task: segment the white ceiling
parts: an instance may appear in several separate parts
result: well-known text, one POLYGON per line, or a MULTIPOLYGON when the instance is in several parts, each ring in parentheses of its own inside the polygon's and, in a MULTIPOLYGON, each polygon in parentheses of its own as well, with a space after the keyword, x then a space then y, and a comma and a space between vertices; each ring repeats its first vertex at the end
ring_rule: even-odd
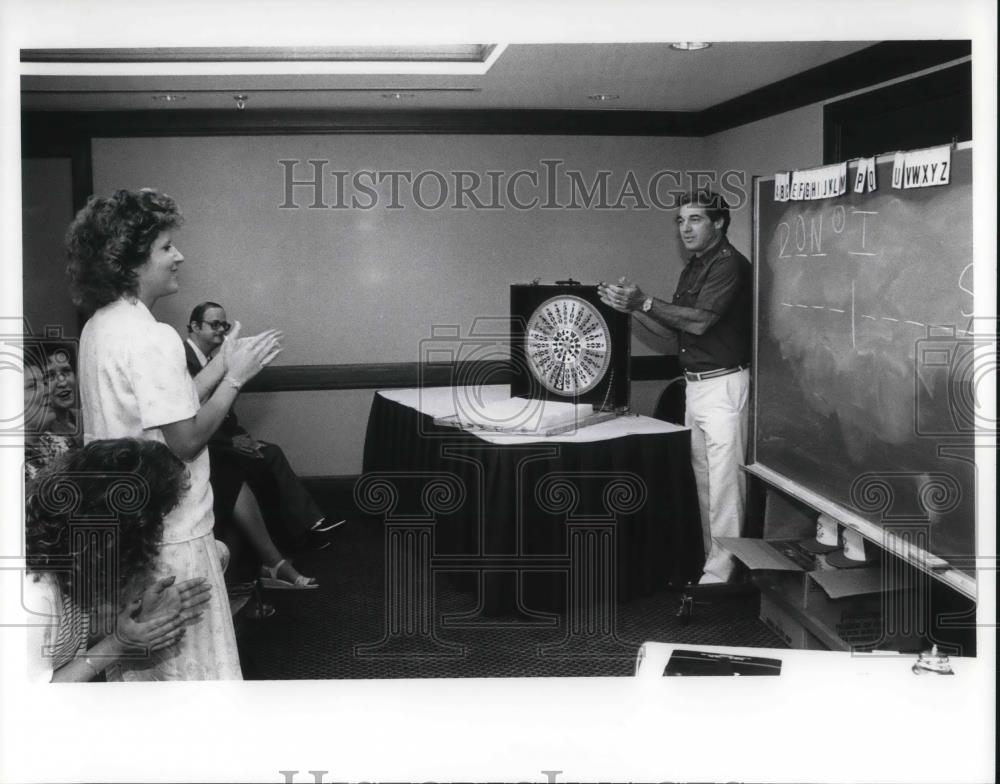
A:
MULTIPOLYGON (((503 49, 485 74, 321 74, 302 63, 293 64, 305 73, 236 74, 246 69, 246 63, 192 66, 198 75, 169 75, 171 64, 151 66, 156 73, 139 75, 139 66, 116 66, 133 75, 74 75, 87 72, 76 64, 56 66, 60 75, 22 75, 22 108, 30 110, 234 109, 233 94, 247 94, 246 109, 292 110, 315 109, 369 110, 404 109, 578 109, 669 111, 699 111, 870 46, 874 41, 852 42, 788 42, 716 43, 706 51, 678 52, 665 43, 597 44, 512 44, 503 49), (593 101, 587 96, 603 93, 620 96, 614 101, 593 101), (170 103, 152 98, 167 93, 181 98, 170 103), (408 94, 402 99, 383 97, 396 92, 408 94)), ((42 67, 22 63, 22 74, 37 73, 42 67)))

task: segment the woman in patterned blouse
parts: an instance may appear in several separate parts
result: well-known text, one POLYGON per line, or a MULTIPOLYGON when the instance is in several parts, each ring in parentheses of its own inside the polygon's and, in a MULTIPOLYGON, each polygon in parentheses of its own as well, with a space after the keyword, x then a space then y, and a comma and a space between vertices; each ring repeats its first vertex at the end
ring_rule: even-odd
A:
POLYGON ((25 468, 28 479, 34 478, 43 467, 59 456, 82 445, 82 435, 79 423, 78 400, 75 367, 75 352, 73 344, 67 341, 39 340, 25 348, 25 399, 26 407, 25 468))

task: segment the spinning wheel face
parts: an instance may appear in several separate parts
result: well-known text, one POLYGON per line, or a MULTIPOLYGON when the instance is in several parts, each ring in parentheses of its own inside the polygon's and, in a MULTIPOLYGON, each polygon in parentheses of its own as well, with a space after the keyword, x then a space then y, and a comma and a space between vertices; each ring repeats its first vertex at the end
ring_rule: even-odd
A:
POLYGON ((592 405, 605 411, 629 406, 630 316, 614 310, 601 302, 597 285, 583 285, 572 281, 553 284, 515 284, 511 286, 511 396, 592 405))
POLYGON ((526 357, 531 371, 547 390, 557 395, 571 397, 582 395, 600 383, 611 364, 611 339, 608 325, 604 317, 590 302, 572 295, 562 295, 550 298, 537 307, 528 321, 525 341, 526 357))

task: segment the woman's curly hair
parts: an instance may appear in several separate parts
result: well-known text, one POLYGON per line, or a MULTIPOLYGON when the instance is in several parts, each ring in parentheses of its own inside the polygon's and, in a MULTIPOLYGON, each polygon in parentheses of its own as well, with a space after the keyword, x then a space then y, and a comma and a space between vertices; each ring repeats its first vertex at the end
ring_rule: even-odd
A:
POLYGON ((130 439, 96 441, 60 457, 38 474, 28 486, 26 505, 26 537, 27 567, 29 572, 49 572, 55 577, 63 594, 85 610, 105 601, 117 603, 126 587, 143 584, 157 555, 162 537, 164 516, 173 509, 189 486, 187 466, 160 442, 130 439))
POLYGON ((179 226, 183 219, 174 200, 170 196, 151 189, 132 191, 122 189, 107 197, 90 196, 85 207, 79 211, 67 231, 65 241, 69 259, 67 270, 73 302, 87 315, 127 294, 138 295, 137 269, 147 262, 154 242, 161 232, 179 226))

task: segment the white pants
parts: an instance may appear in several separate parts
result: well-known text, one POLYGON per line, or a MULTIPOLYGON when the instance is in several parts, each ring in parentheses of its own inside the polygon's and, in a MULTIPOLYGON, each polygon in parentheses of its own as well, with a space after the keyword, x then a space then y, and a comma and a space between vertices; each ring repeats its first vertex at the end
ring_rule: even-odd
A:
POLYGON ((687 381, 685 425, 691 428, 692 460, 699 500, 706 557, 701 583, 723 582, 728 580, 734 567, 732 556, 713 541, 713 537, 737 537, 741 534, 746 502, 746 477, 741 469, 746 459, 749 415, 748 407, 750 374, 748 369, 702 381, 687 381))

